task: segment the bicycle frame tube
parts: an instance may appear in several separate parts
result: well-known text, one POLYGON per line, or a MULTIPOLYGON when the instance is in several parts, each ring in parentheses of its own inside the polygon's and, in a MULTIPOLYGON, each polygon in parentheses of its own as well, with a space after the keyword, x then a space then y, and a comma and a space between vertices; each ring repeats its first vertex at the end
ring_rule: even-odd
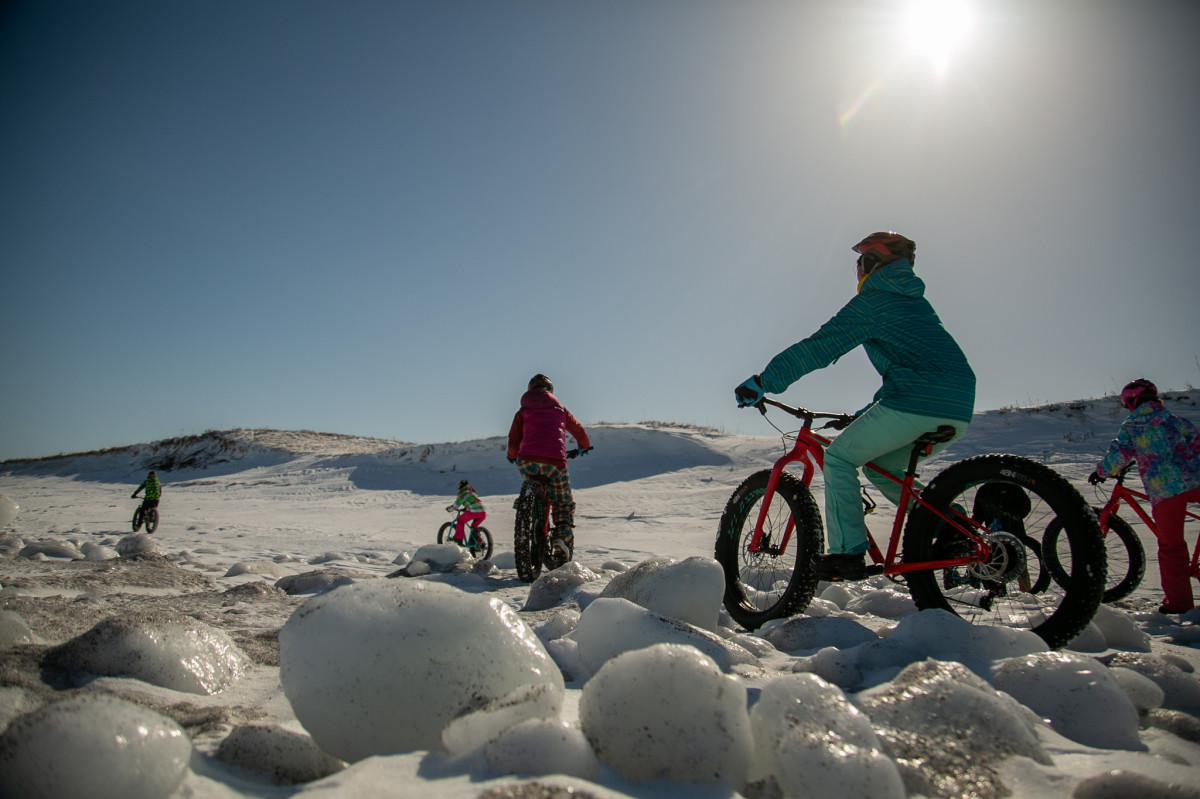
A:
MULTIPOLYGON (((778 460, 772 468, 749 547, 750 552, 760 552, 760 541, 764 533, 764 525, 782 473, 786 467, 794 463, 803 463, 802 481, 806 486, 810 486, 815 468, 823 468, 824 446, 829 445, 829 439, 816 435, 806 426, 797 433, 796 441, 791 451, 778 460)), ((794 529, 794 520, 789 516, 784 536, 779 543, 779 553, 785 551, 794 529)))
MULTIPOLYGON (((1116 513, 1122 502, 1128 505, 1157 538, 1157 527, 1151 515, 1145 511, 1138 500, 1150 501, 1147 494, 1126 487, 1120 480, 1114 488, 1110 497, 1099 513, 1099 523, 1103 533, 1107 535, 1109 531, 1108 520, 1111 515, 1116 513)), ((1190 566, 1191 577, 1200 580, 1200 538, 1198 538, 1191 557, 1190 566)), ((1190 510, 1185 510, 1185 518, 1200 521, 1200 514, 1190 510)))
MULTIPOLYGON (((916 473, 908 474, 902 479, 869 462, 866 467, 901 487, 901 493, 889 540, 886 557, 880 550, 872 534, 867 530, 868 552, 874 564, 883 564, 885 575, 964 565, 988 557, 989 549, 981 534, 988 531, 983 526, 955 509, 949 509, 949 516, 925 503, 918 488, 914 486, 916 473), (944 522, 956 528, 970 539, 976 548, 971 556, 913 563, 898 563, 896 559, 908 510, 913 502, 920 504, 944 522)), ((824 448, 832 440, 814 433, 806 424, 796 435, 796 441, 791 451, 775 462, 771 472, 748 549, 753 553, 759 552, 766 519, 777 488, 780 476, 786 467, 795 463, 803 463, 802 482, 810 487, 815 468, 823 469, 824 448)), ((785 552, 794 529, 794 520, 789 516, 783 539, 778 543, 779 554, 785 552)))
POLYGON ((1150 515, 1146 513, 1137 500, 1142 499, 1149 501, 1149 497, 1145 494, 1125 487, 1122 483, 1118 483, 1114 488, 1109 500, 1100 511, 1099 520, 1102 531, 1108 533, 1108 517, 1116 511, 1123 500, 1152 531, 1156 531, 1156 527, 1150 515))

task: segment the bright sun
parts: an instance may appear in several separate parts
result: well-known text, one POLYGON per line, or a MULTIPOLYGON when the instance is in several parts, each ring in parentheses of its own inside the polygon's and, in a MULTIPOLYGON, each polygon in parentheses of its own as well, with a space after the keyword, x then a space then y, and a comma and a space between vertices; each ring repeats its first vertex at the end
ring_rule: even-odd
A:
POLYGON ((905 14, 905 26, 906 38, 912 48, 926 55, 940 72, 945 70, 953 53, 964 45, 972 26, 972 10, 969 0, 909 0, 905 14))

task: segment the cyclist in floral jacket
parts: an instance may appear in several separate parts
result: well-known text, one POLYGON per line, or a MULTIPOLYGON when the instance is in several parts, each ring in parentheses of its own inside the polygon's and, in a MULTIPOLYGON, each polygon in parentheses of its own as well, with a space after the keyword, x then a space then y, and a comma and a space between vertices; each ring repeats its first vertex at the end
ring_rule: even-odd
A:
POLYGON ((1183 522, 1188 502, 1200 502, 1200 430, 1188 420, 1168 412, 1160 401, 1155 384, 1140 378, 1126 385, 1121 392, 1121 403, 1132 412, 1124 421, 1103 459, 1089 478, 1089 483, 1096 484, 1119 473, 1127 464, 1136 459, 1138 471, 1151 502, 1151 513, 1157 528, 1160 579, 1165 598, 1160 611, 1166 613, 1185 613, 1194 607, 1188 553, 1183 533, 1183 522))
POLYGON ((570 434, 576 442, 581 456, 592 449, 586 431, 552 393, 554 385, 546 375, 536 374, 529 382, 509 431, 507 454, 509 461, 515 463, 524 477, 543 476, 549 478, 548 494, 555 529, 551 543, 557 555, 565 561, 573 556, 573 517, 575 508, 566 461, 566 434, 570 434))

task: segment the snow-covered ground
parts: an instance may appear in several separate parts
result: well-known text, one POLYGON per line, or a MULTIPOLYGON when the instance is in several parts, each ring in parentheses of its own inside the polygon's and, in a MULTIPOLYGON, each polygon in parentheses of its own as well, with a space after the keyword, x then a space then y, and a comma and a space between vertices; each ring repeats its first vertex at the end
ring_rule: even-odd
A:
MULTIPOLYGON (((720 607, 721 575, 711 558, 719 515, 734 486, 783 452, 765 421, 761 438, 667 425, 609 425, 592 428, 595 452, 571 464, 578 510, 576 561, 528 586, 517 579, 511 553, 512 501, 520 480, 505 458, 503 438, 425 446, 298 432, 238 430, 78 456, 0 464, 0 493, 21 507, 0 536, 0 769, 0 796, 243 797, 702 797, 761 796, 1200 797, 1200 614, 1162 616, 1153 543, 1139 524, 1151 562, 1139 591, 1102 612, 1071 648, 1050 653, 1032 632, 973 627, 941 611, 917 613, 903 589, 883 579, 822 588, 807 613, 750 634, 735 627, 720 607), (484 497, 497 550, 490 565, 470 565, 456 547, 434 545, 456 482, 468 477, 484 497), (152 466, 164 481, 161 528, 151 537, 128 535, 132 490, 152 466)), ((928 478, 949 462, 984 452, 1013 452, 1046 462, 1094 497, 1085 481, 1124 415, 1113 398, 978 414, 966 437, 922 470, 928 478)), ((1200 422, 1200 391, 1170 393, 1167 407, 1200 422)), ((891 520, 876 513, 881 538, 891 520)))

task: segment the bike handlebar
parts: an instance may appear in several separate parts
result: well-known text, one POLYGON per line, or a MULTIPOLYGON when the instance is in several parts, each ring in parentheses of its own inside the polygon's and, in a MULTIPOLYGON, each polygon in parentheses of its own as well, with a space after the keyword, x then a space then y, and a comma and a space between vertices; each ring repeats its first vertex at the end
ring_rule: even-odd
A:
POLYGON ((854 418, 853 414, 813 411, 799 407, 794 407, 770 398, 764 397, 755 407, 765 416, 767 405, 780 409, 804 421, 804 428, 811 428, 813 421, 818 418, 848 421, 854 418))

